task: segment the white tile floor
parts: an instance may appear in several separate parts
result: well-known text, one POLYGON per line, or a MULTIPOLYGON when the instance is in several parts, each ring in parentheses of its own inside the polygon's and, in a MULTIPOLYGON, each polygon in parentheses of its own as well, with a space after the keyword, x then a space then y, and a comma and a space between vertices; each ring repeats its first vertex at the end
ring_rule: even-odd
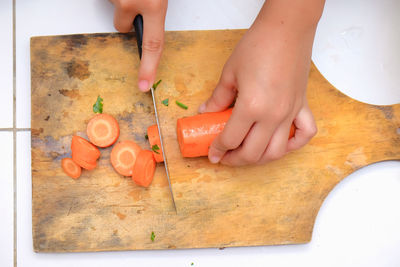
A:
POLYGON ((14 212, 13 197, 13 132, 0 132, 0 168, 1 172, 0 179, 0 212, 1 216, 0 221, 0 266, 8 267, 13 265, 13 216, 14 212))
POLYGON ((13 56, 13 32, 12 9, 12 1, 8 0, 6 1, 0 1, 0 58, 1 62, 0 67, 0 114, 2 114, 0 122, 0 128, 9 128, 13 127, 13 56))
MULTIPOLYGON (((180 250, 176 251, 141 251, 98 253, 36 254, 32 251, 30 142, 30 131, 20 131, 16 132, 17 210, 17 243, 13 242, 13 213, 14 209, 13 186, 13 131, 5 129, 13 127, 12 12, 12 0, 1 0, 0 5, 0 213, 0 267, 14 266, 13 250, 15 244, 17 251, 17 266, 33 266, 190 266, 191 261, 196 266, 350 266, 400 266, 398 251, 400 247, 400 211, 398 207, 400 200, 400 162, 385 162, 361 169, 339 184, 327 198, 318 215, 315 225, 312 242, 306 245, 258 247, 248 248, 180 250)), ((363 0, 362 11, 355 17, 350 15, 357 11, 357 3, 362 0, 354 0, 348 7, 345 0, 327 1, 327 6, 317 34, 313 58, 329 81, 356 99, 387 104, 400 102, 398 86, 393 90, 392 84, 400 84, 400 62, 399 58, 400 36, 396 26, 400 16, 390 20, 400 5, 397 0, 363 0), (356 66, 364 64, 368 75, 351 77, 341 74, 342 66, 356 66), (343 38, 342 32, 353 27, 362 27, 364 35, 357 31, 343 38), (373 64, 371 59, 384 60, 383 65, 373 64), (365 76, 374 79, 374 83, 365 82, 365 76), (343 39, 351 42, 349 47, 343 46, 343 39), (380 81, 382 89, 371 86, 380 81), (364 58, 370 54, 375 55, 364 62, 364 58), (332 18, 340 17, 340 23, 336 23, 332 18), (361 89, 356 86, 361 81, 363 85, 361 89), (370 38, 375 35, 385 38, 370 38), (374 9, 379 10, 374 17, 374 9), (376 49, 379 53, 372 53, 376 49)), ((16 0, 16 107, 16 128, 30 128, 30 82, 29 37, 37 35, 43 35, 114 31, 112 24, 112 6, 107 0, 65 0, 16 0)), ((203 1, 189 0, 170 0, 166 23, 166 30, 246 28, 250 25, 263 1, 259 0, 207 0, 203 1)))

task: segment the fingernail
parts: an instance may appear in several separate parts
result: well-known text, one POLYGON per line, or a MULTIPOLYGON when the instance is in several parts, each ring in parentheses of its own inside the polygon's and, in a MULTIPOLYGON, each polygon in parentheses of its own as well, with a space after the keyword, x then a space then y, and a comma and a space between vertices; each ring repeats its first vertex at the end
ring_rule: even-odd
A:
POLYGON ((199 113, 204 113, 206 109, 206 104, 204 103, 201 105, 200 106, 198 110, 199 113))
POLYGON ((146 80, 142 80, 140 81, 139 81, 138 85, 140 90, 143 91, 147 91, 149 88, 149 82, 146 80))
POLYGON ((211 156, 209 159, 211 163, 215 164, 219 162, 221 158, 217 156, 211 156))

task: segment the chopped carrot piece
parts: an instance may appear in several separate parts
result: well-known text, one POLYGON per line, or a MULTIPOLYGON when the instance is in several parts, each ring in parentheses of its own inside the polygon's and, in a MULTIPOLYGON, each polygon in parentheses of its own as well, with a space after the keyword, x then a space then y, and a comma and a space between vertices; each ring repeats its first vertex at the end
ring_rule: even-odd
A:
POLYGON ((110 157, 112 165, 116 171, 120 174, 124 176, 131 176, 132 174, 133 167, 137 158, 138 154, 140 153, 141 149, 139 145, 132 141, 123 141, 116 144, 113 148, 110 157))
POLYGON ((87 170, 93 170, 96 166, 97 165, 96 161, 92 162, 86 161, 85 159, 81 158, 79 154, 76 154, 72 153, 72 160, 81 167, 87 170))
POLYGON ((62 168, 65 173, 72 178, 75 179, 79 178, 81 174, 81 167, 77 164, 70 158, 63 158, 61 161, 62 168))
POLYGON ((147 187, 150 185, 153 179, 155 171, 156 165, 156 163, 152 152, 148 150, 141 150, 137 157, 135 164, 134 163, 132 178, 135 183, 140 186, 147 187))
POLYGON ((155 159, 156 162, 162 162, 164 161, 162 152, 161 143, 160 139, 157 125, 153 125, 148 127, 147 132, 149 142, 152 149, 153 155, 155 159), (153 149, 154 148, 159 148, 157 149, 153 149))
POLYGON ((96 161, 100 156, 100 152, 98 148, 85 139, 79 136, 73 136, 71 144, 71 151, 75 154, 80 156, 82 158, 87 160, 85 161, 91 162, 96 161))
POLYGON ((110 115, 106 114, 97 114, 90 120, 87 126, 87 134, 91 143, 99 147, 106 147, 110 146, 115 143, 119 136, 120 129, 118 123, 115 118, 110 115))

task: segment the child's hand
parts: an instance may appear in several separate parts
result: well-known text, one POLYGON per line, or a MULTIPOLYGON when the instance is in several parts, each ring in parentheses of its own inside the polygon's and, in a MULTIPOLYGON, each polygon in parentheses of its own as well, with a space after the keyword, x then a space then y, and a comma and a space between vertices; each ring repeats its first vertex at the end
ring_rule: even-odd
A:
MULTIPOLYGON (((226 63, 219 82, 210 99, 199 108, 199 112, 214 112, 226 109, 237 97, 233 112, 222 133, 216 137, 209 150, 209 158, 211 162, 237 166, 251 164, 261 164, 280 158, 290 151, 302 147, 316 134, 317 130, 313 117, 306 100, 306 90, 313 40, 317 22, 310 23, 303 26, 298 22, 293 20, 292 14, 276 14, 265 4, 258 18, 236 47, 233 53, 226 63), (293 121, 297 127, 294 138, 288 140, 290 127, 293 121)), ((303 1, 270 0, 265 2, 275 6, 282 2, 291 5, 296 2, 302 5, 303 1)), ((297 11, 305 17, 304 10, 297 11)))
POLYGON ((143 15, 144 27, 143 31, 142 56, 139 72, 138 83, 139 89, 143 91, 148 91, 154 82, 156 76, 156 72, 162 52, 164 40, 164 28, 165 18, 168 2, 167 0, 109 0, 115 5, 114 24, 115 28, 119 31, 124 33, 132 30, 134 17, 138 14, 143 15))

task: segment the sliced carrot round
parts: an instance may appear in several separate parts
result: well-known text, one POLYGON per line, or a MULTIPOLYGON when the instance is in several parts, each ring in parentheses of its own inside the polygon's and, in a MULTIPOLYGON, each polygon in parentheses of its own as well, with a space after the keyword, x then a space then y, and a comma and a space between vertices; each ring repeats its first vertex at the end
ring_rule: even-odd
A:
POLYGON ((87 170, 93 170, 96 166, 97 165, 96 161, 91 162, 91 161, 89 162, 82 158, 81 158, 79 154, 72 153, 72 160, 81 167, 87 170))
POLYGON ((140 186, 147 187, 150 185, 153 179, 155 171, 156 165, 156 163, 152 152, 148 150, 141 150, 136 159, 136 161, 134 165, 133 170, 132 178, 135 183, 140 186))
POLYGON ((153 151, 153 155, 157 163, 158 162, 162 162, 164 161, 161 148, 161 143, 160 139, 157 125, 151 125, 153 126, 149 126, 147 130, 148 138, 150 145, 153 151), (157 149, 153 149, 154 145, 155 146, 155 144, 157 149))
POLYGON ((75 154, 79 154, 81 158, 86 159, 86 161, 90 162, 95 161, 100 157, 100 152, 98 148, 85 139, 79 136, 73 136, 71 144, 71 151, 75 154))
POLYGON ((124 176, 131 176, 132 174, 133 167, 137 158, 138 154, 140 153, 141 149, 139 145, 132 141, 122 141, 115 145, 112 150, 110 157, 112 165, 116 171, 120 174, 124 176))
POLYGON ((61 163, 63 170, 66 174, 72 178, 76 179, 80 177, 81 173, 81 167, 77 164, 70 158, 63 158, 61 161, 61 163))
POLYGON ((106 114, 98 114, 92 118, 89 122, 87 126, 87 134, 91 143, 99 147, 106 147, 110 146, 115 143, 119 136, 120 131, 118 123, 116 119, 110 115, 106 114))

